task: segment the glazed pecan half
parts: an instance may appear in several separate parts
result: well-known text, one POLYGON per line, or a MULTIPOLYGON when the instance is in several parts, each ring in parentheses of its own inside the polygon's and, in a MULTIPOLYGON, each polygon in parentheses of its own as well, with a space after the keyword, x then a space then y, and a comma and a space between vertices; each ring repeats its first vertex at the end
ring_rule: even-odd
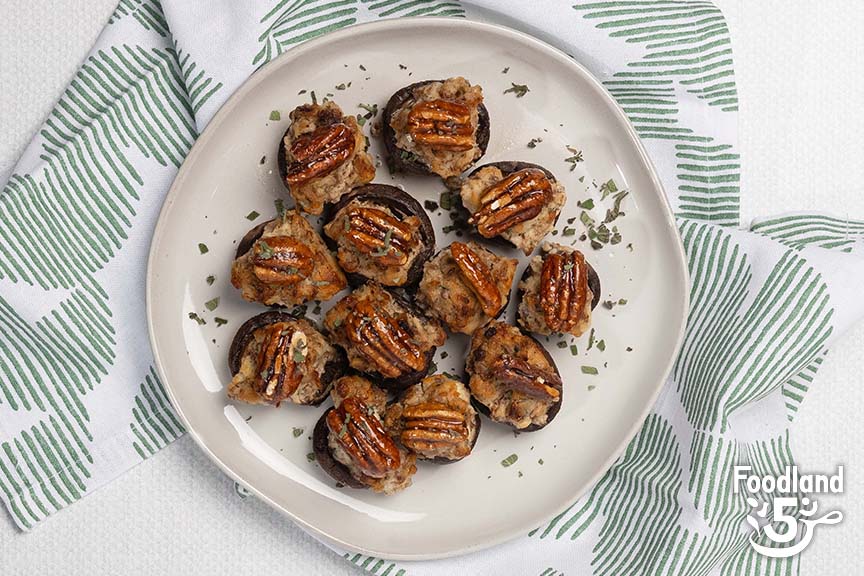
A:
POLYGON ((359 303, 345 321, 348 338, 366 358, 375 365, 383 376, 393 378, 410 371, 425 369, 425 360, 419 348, 413 343, 411 334, 401 326, 398 321, 381 310, 377 310, 369 303, 364 301, 359 303))
POLYGON ((299 367, 305 362, 307 355, 307 336, 301 331, 295 329, 286 323, 275 323, 266 327, 258 359, 259 374, 258 383, 258 392, 273 402, 278 402, 294 393, 299 385, 303 375, 299 367))
POLYGON ((343 400, 339 406, 328 413, 326 420, 329 429, 343 449, 347 452, 365 475, 375 478, 383 478, 388 471, 397 469, 400 465, 400 453, 395 443, 385 431, 379 418, 357 397, 348 397, 343 400))
POLYGON ((286 172, 286 181, 288 185, 300 185, 314 178, 327 174, 351 156, 355 147, 355 136, 352 130, 346 124, 339 122, 327 126, 323 126, 308 134, 302 135, 295 140, 291 146, 290 151, 294 159, 288 166, 286 172))
POLYGON ((344 235, 358 251, 375 256, 379 262, 386 266, 394 265, 399 266, 404 265, 408 260, 408 255, 415 241, 410 227, 384 211, 378 209, 360 206, 351 209, 347 217, 348 221, 344 235))
POLYGON ((462 103, 438 99, 419 103, 412 108, 408 115, 408 131, 416 143, 435 149, 442 149, 456 151, 470 150, 474 145, 474 128, 471 122, 470 109, 462 103))
POLYGON ((469 223, 476 225, 481 235, 488 238, 494 237, 517 224, 534 218, 539 215, 543 207, 552 198, 552 184, 543 171, 535 168, 527 168, 512 173, 485 191, 480 201, 480 209, 469 218, 469 223))
POLYGON ((450 247, 452 255, 464 280, 479 300, 484 313, 488 316, 495 317, 501 309, 502 303, 502 296, 493 278, 490 270, 475 252, 466 244, 459 242, 453 242, 450 247))
POLYGON ((314 264, 312 251, 305 245, 289 237, 281 236, 276 236, 259 239, 254 245, 251 258, 253 272, 258 279, 267 284, 287 285, 297 283, 312 273, 314 264))
POLYGON ((507 389, 517 391, 529 397, 557 402, 560 398, 561 379, 556 373, 536 368, 524 360, 507 355, 503 355, 494 365, 492 373, 493 377, 507 389))
POLYGON ((570 332, 584 316, 589 299, 588 292, 587 268, 582 252, 575 251, 568 254, 552 253, 547 256, 543 264, 540 282, 540 303, 547 324, 552 331, 564 333, 570 332))
POLYGON ((404 426, 400 436, 401 442, 410 449, 417 451, 433 450, 443 444, 455 445, 468 439, 468 431, 464 415, 460 412, 440 403, 428 402, 405 407, 403 411, 404 426))

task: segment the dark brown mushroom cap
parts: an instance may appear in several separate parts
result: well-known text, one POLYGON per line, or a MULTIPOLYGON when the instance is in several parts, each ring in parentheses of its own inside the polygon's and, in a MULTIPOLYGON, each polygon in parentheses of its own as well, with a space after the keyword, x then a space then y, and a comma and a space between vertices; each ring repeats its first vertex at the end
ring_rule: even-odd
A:
MULTIPOLYGON (((253 340, 255 331, 268 325, 280 322, 297 323, 299 319, 287 312, 280 310, 272 310, 258 314, 242 324, 235 335, 230 347, 228 357, 229 369, 233 378, 240 370, 242 359, 247 347, 253 340)), ((337 358, 326 363, 321 379, 323 385, 321 395, 310 401, 308 405, 319 405, 328 395, 331 383, 345 372, 347 365, 347 360, 343 351, 338 347, 334 347, 337 353, 337 358)))
POLYGON ((327 416, 335 408, 331 407, 325 411, 317 422, 313 432, 313 452, 315 455, 316 461, 326 473, 338 482, 352 488, 363 489, 368 487, 353 476, 348 467, 336 460, 331 453, 328 439, 329 435, 329 429, 326 420, 327 416))
MULTIPOLYGON (((520 432, 531 432, 539 430, 547 426, 556 417, 560 410, 563 403, 564 390, 562 385, 559 391, 560 392, 559 401, 551 404, 547 412, 547 421, 544 425, 533 424, 525 428, 520 429, 511 425, 512 428, 520 432)), ((522 335, 533 341, 539 348, 547 360, 554 370, 556 375, 561 376, 557 366, 549 352, 537 339, 517 327, 522 335)), ((475 397, 472 392, 472 403, 477 411, 483 414, 491 419, 491 412, 489 408, 475 397)), ((480 330, 489 330, 488 326, 480 330)), ((504 422, 498 422, 502 424, 510 425, 504 422)))
MULTIPOLYGON (((390 167, 395 172, 402 172, 423 175, 434 175, 427 166, 414 156, 405 157, 401 154, 402 150, 396 145, 397 138, 395 132, 391 126, 390 121, 394 113, 413 97, 413 90, 418 87, 435 82, 444 82, 444 80, 426 80, 409 85, 399 90, 391 96, 383 112, 382 119, 382 133, 390 167)), ((477 145, 481 152, 481 156, 486 153, 490 136, 490 120, 487 108, 481 103, 478 108, 478 124, 476 134, 477 145)))
MULTIPOLYGON (((325 210, 324 222, 325 226, 331 222, 341 210, 353 202, 368 202, 387 208, 395 215, 400 218, 415 216, 419 219, 420 223, 419 233, 422 246, 407 274, 407 280, 403 287, 414 287, 419 281, 423 272, 423 266, 435 250, 436 244, 434 228, 423 206, 409 194, 395 186, 373 183, 356 188, 350 193, 342 197, 337 203, 328 206, 325 210)), ((346 277, 352 286, 361 285, 371 279, 359 274, 345 272, 346 277)), ((338 249, 337 242, 323 233, 324 241, 330 250, 334 251, 338 249)))

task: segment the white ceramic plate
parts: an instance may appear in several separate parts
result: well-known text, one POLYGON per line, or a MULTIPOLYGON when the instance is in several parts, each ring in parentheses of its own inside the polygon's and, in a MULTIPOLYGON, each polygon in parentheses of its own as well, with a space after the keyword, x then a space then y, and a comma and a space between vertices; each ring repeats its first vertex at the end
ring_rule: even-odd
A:
MULTIPOLYGON (((423 559, 467 553, 527 533, 567 507, 602 475, 636 432, 656 398, 678 349, 688 306, 688 282, 683 252, 662 187, 625 115, 596 79, 570 57, 534 38, 506 28, 456 19, 394 19, 345 29, 294 48, 253 75, 222 108, 193 147, 167 197, 153 239, 148 269, 147 300, 150 334, 157 365, 176 410, 197 442, 222 469, 264 500, 334 544, 372 555, 396 559, 423 559), (306 455, 312 451, 309 436, 324 407, 252 407, 228 402, 224 391, 230 379, 226 355, 236 328, 264 308, 242 301, 228 280, 235 244, 249 228, 275 215, 274 199, 286 196, 276 170, 275 153, 292 109, 310 98, 300 90, 314 90, 320 100, 330 93, 347 113, 363 113, 358 103, 377 103, 381 110, 392 92, 414 81, 462 75, 483 88, 491 120, 491 140, 484 161, 525 160, 545 165, 566 185, 569 201, 558 223, 562 232, 570 218, 576 235, 548 237, 569 244, 583 232, 577 200, 595 199, 594 218, 602 219, 611 200, 601 201, 597 184, 613 179, 619 188, 631 190, 622 207, 626 215, 617 221, 623 242, 596 251, 577 241, 603 280, 603 300, 628 301, 611 311, 599 306, 594 316, 595 341, 603 340, 606 350, 588 349, 588 336, 575 342, 579 354, 572 356, 569 337, 560 349, 556 337, 546 343, 564 376, 566 392, 559 416, 542 431, 515 436, 511 429, 485 421, 473 455, 460 463, 444 466, 422 464, 411 488, 390 498, 363 490, 341 489, 306 455), (569 170, 567 144, 583 151, 584 162, 569 170), (531 89, 522 99, 503 91, 515 82, 531 89), (220 297, 216 311, 207 311, 205 301, 220 297), (513 453, 519 459, 507 468, 500 462, 513 453), (203 326, 187 317, 194 311, 207 321, 203 326), (582 366, 597 367, 599 375, 582 374, 582 366), (269 121, 271 110, 281 110, 281 121, 269 121), (253 224, 245 217, 253 210, 262 214, 253 224), (214 316, 228 319, 228 325, 217 326, 214 316), (526 145, 532 138, 543 138, 533 149, 526 145), (201 255, 198 243, 205 243, 210 251, 201 255)), ((421 200, 437 200, 444 186, 434 178, 392 177, 382 164, 375 181, 401 185, 421 200)), ((452 337, 436 358, 439 369, 460 373, 467 339, 452 337)), ((441 247, 456 237, 440 232, 450 219, 441 211, 432 215, 441 247)), ((381 142, 373 137, 372 152, 382 154, 381 142)))

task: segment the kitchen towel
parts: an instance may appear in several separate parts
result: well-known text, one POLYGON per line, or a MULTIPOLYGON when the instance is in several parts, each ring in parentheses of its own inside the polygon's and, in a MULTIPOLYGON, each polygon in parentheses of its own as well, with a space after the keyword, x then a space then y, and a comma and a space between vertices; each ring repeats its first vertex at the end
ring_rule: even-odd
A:
POLYGON ((864 276, 860 253, 864 224, 821 214, 790 214, 757 222, 746 231, 739 229, 740 160, 736 148, 737 98, 729 33, 721 12, 708 1, 521 2, 514 0, 257 0, 240 3, 223 0, 121 0, 100 38, 0 193, 0 495, 15 522, 25 530, 150 456, 183 433, 152 366, 144 313, 144 280, 147 250, 162 199, 192 143, 228 96, 258 67, 300 42, 355 23, 390 17, 443 16, 484 20, 521 29, 559 47, 589 68, 619 101, 645 142, 677 214, 692 276, 692 303, 685 342, 672 374, 653 411, 622 457, 595 487, 565 513, 508 544, 454 560, 406 564, 346 553, 346 559, 376 574, 522 574, 789 573, 798 569, 798 559, 767 559, 747 547, 749 505, 731 489, 731 464, 745 461, 764 473, 793 462, 790 434, 794 416, 831 342, 863 314, 856 292, 864 276))

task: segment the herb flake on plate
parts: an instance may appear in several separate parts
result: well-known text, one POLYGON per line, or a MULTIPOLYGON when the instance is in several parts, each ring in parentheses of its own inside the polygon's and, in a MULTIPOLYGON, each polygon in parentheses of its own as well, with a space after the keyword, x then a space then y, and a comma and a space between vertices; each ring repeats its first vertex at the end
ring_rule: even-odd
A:
POLYGON ((518 455, 514 453, 513 453, 501 461, 500 463, 502 467, 508 467, 515 463, 518 459, 518 455))
POLYGON ((513 83, 511 81, 511 88, 506 89, 503 94, 513 93, 517 98, 521 98, 525 96, 531 89, 526 85, 513 83))

